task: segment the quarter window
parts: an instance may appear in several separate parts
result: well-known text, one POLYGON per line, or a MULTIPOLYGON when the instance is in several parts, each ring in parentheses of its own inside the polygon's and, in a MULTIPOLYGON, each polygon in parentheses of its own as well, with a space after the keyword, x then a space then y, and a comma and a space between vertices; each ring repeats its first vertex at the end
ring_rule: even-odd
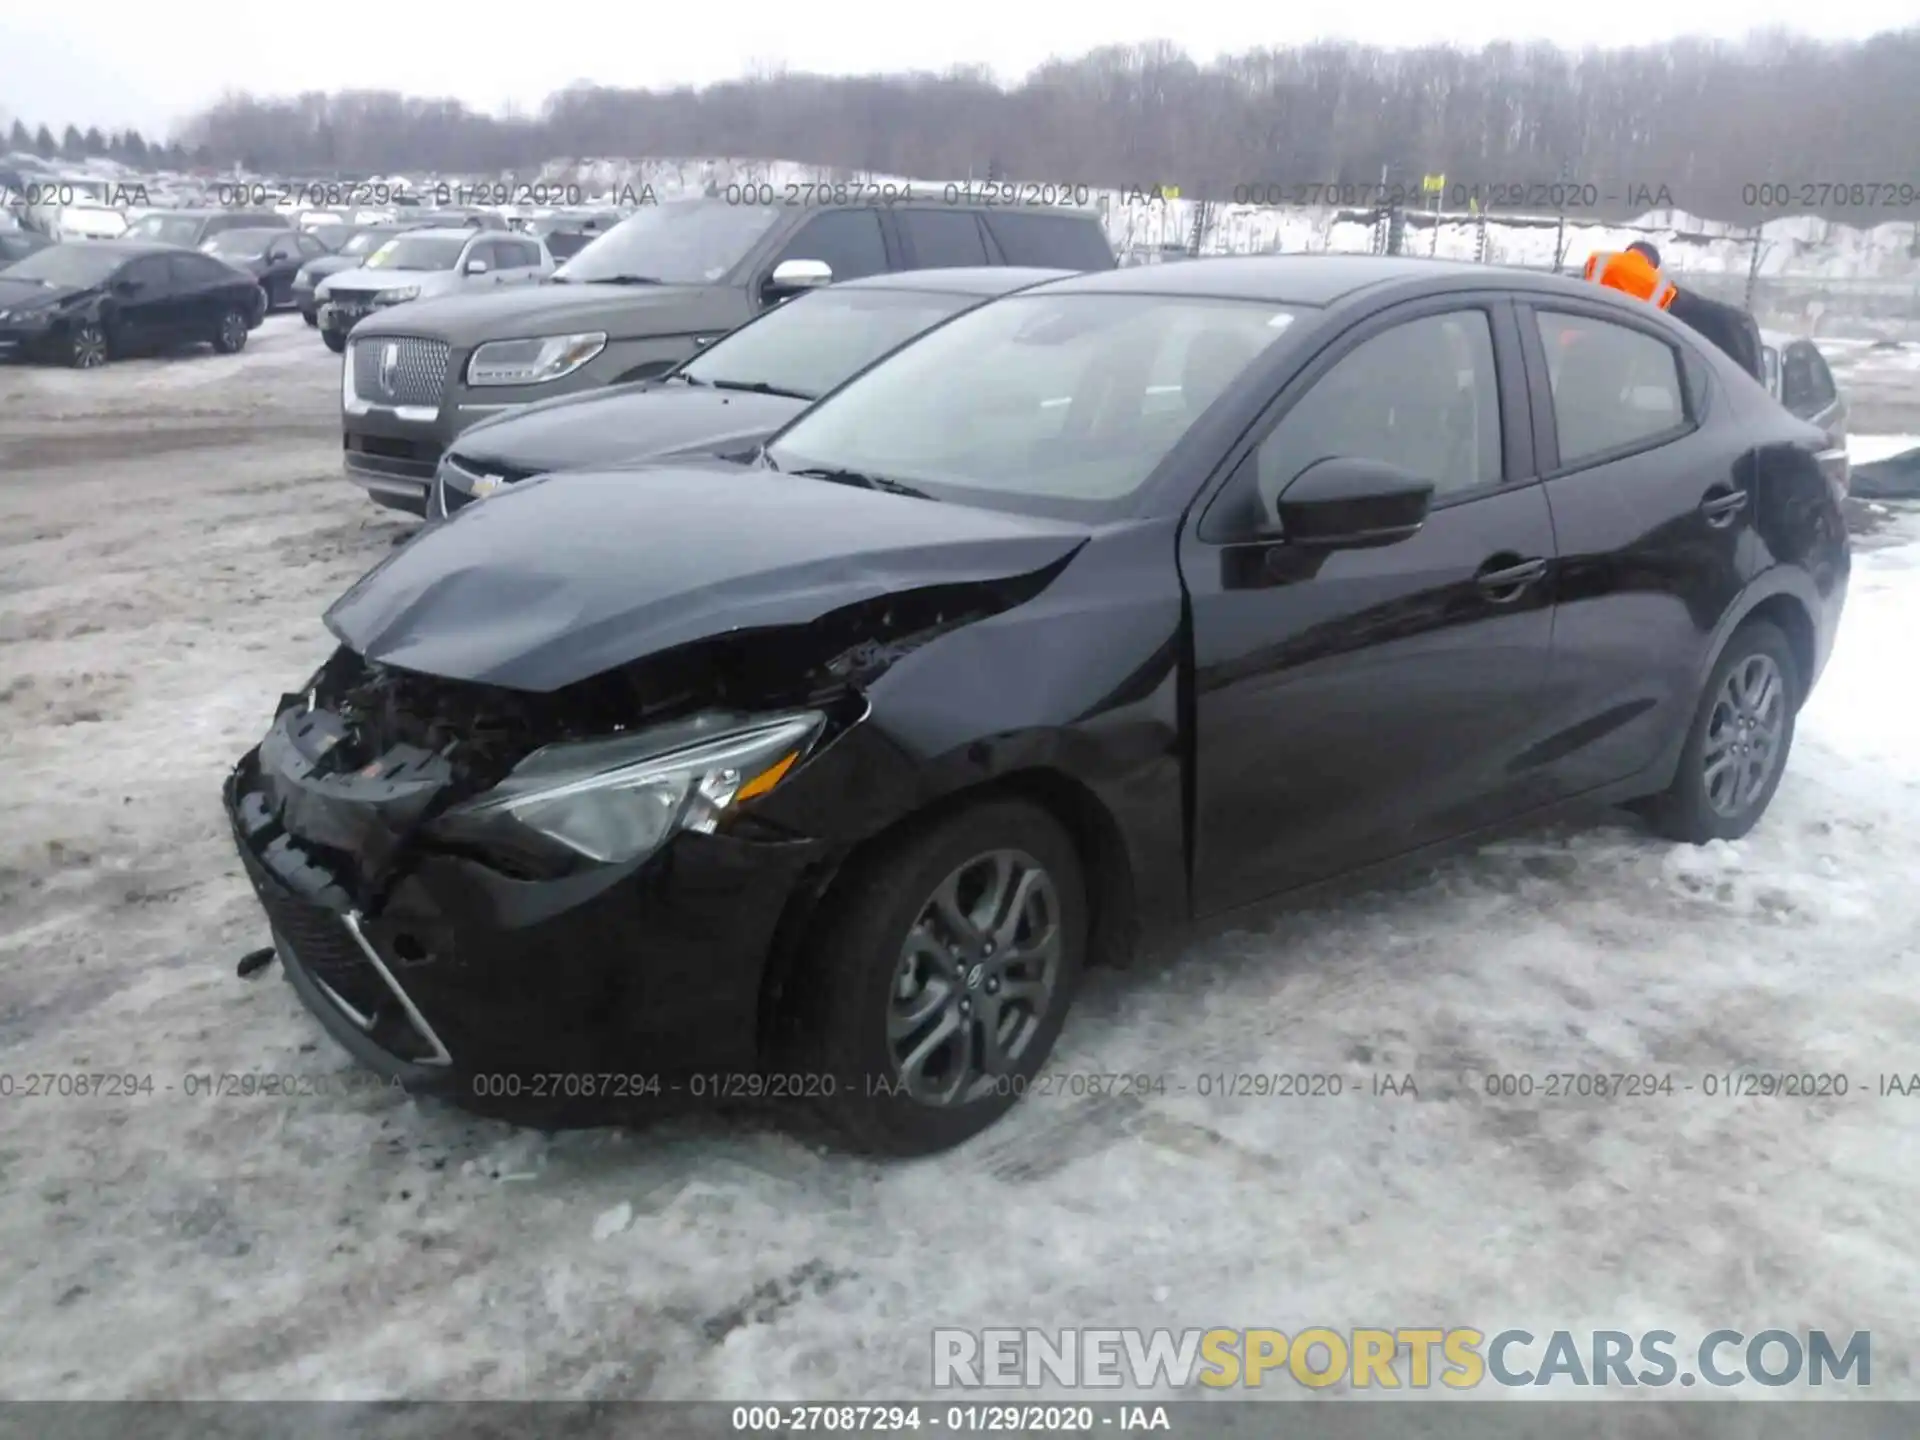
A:
POLYGON ((1588 316, 1536 310, 1534 318, 1546 354, 1561 465, 1568 466, 1680 433, 1688 424, 1678 355, 1671 345, 1640 330, 1588 316))

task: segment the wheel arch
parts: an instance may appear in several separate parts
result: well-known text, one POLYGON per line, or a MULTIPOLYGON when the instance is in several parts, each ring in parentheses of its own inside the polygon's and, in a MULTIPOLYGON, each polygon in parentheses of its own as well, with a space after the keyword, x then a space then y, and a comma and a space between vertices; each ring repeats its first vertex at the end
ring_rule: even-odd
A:
POLYGON ((1018 799, 1036 805, 1065 829, 1080 859, 1088 914, 1086 965, 1123 966, 1132 956, 1137 927, 1137 892, 1133 865, 1118 819, 1090 787, 1064 770, 1041 765, 1014 770, 948 791, 856 843, 831 866, 820 871, 790 899, 779 921, 760 987, 760 1049, 772 1054, 791 1008, 785 992, 805 950, 806 941, 849 882, 869 861, 897 849, 903 839, 941 824, 960 812, 997 800, 1018 799))
POLYGON ((1703 684, 1737 633, 1744 627, 1758 620, 1772 623, 1786 635, 1797 668, 1795 701, 1796 709, 1806 701, 1818 668, 1818 634, 1813 617, 1814 607, 1807 596, 1802 595, 1788 572, 1769 572, 1773 583, 1757 584, 1746 593, 1739 604, 1731 608, 1716 631, 1699 676, 1703 684))

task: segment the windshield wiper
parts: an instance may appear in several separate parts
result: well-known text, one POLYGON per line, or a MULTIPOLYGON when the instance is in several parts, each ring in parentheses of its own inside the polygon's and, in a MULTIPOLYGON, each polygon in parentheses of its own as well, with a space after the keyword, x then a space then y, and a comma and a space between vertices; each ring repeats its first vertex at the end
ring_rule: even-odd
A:
POLYGON ((931 500, 935 497, 917 488, 889 478, 849 469, 821 467, 812 467, 783 472, 796 476, 821 479, 830 482, 850 485, 918 499, 931 500))
POLYGON ((810 402, 818 397, 798 391, 774 386, 765 382, 744 382, 720 380, 701 382, 715 388, 796 399, 810 402))
POLYGON ((617 274, 606 276, 597 276, 583 283, 590 283, 657 286, 667 283, 656 277, 626 274, 617 274))

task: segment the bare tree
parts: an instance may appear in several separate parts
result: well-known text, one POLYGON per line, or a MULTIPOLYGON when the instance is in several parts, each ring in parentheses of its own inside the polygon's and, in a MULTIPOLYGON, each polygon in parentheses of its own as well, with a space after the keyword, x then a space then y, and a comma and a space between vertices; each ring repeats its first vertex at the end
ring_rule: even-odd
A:
POLYGON ((535 114, 485 114, 452 101, 361 91, 267 99, 232 93, 191 122, 181 137, 215 161, 286 173, 518 173, 558 158, 776 157, 862 174, 1008 180, 1121 188, 1179 187, 1184 198, 1229 202, 1240 194, 1368 196, 1383 182, 1416 191, 1424 174, 1445 173, 1448 205, 1621 217, 1670 206, 1743 224, 1790 212, 1869 222, 1920 215, 1909 158, 1920 122, 1920 26, 1859 42, 1824 43, 1772 32, 1743 43, 1695 40, 1632 49, 1572 52, 1537 43, 1389 51, 1340 42, 1254 51, 1201 66, 1168 42, 1106 47, 1043 65, 1020 84, 1003 88, 983 69, 831 78, 764 65, 748 77, 700 89, 626 90, 579 82, 547 98, 535 114))

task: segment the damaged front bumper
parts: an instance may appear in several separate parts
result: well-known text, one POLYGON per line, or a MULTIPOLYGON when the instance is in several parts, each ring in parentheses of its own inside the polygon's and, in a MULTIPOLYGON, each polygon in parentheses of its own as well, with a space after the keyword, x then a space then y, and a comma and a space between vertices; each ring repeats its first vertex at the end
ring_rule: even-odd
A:
POLYGON ((684 832, 633 864, 579 866, 560 874, 517 873, 511 861, 460 853, 434 839, 430 824, 453 777, 446 755, 398 743, 356 769, 327 766, 326 753, 342 743, 339 715, 289 696, 267 737, 229 774, 223 793, 237 848, 266 914, 289 983, 330 1034, 361 1062, 412 1090, 512 1118, 588 1123, 718 1090, 688 1079, 758 1069, 763 983, 782 916, 824 847, 809 839, 684 832))

